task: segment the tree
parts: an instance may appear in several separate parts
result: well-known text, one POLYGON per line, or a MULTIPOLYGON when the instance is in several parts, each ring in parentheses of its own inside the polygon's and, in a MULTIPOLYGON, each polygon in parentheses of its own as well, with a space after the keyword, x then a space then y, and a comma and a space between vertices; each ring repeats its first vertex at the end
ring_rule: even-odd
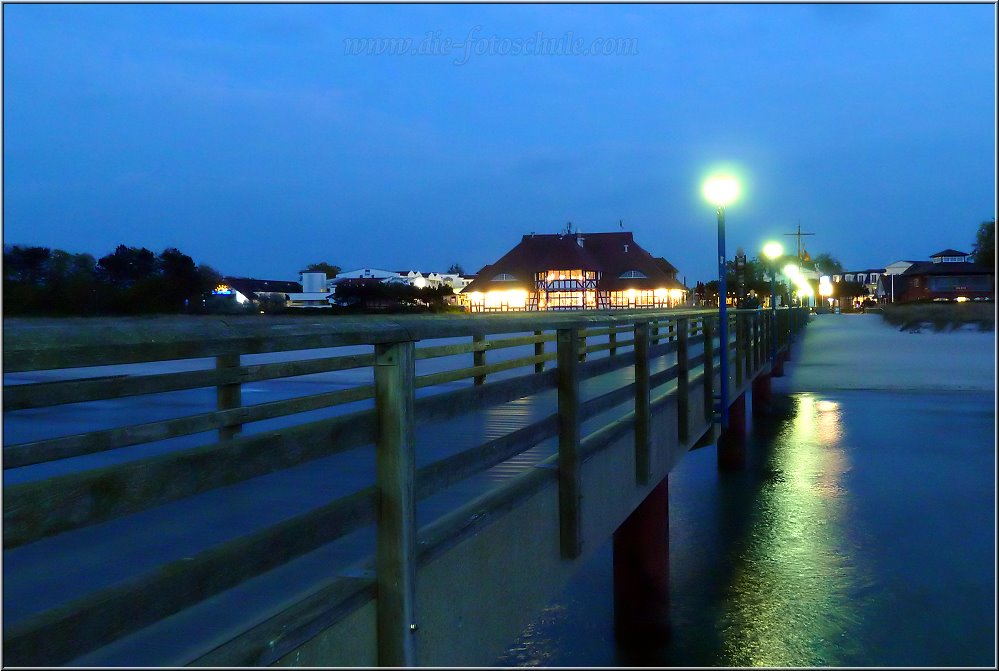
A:
POLYGON ((447 272, 449 274, 456 274, 462 277, 465 273, 461 264, 457 263, 452 263, 447 272))
POLYGON ((326 272, 326 279, 333 279, 342 271, 341 267, 324 262, 317 263, 308 264, 303 272, 326 272))
POLYGON ((984 221, 979 225, 973 247, 973 255, 975 263, 991 266, 995 266, 995 219, 988 221, 984 221))
POLYGON ((175 248, 167 248, 159 256, 157 260, 157 269, 159 277, 159 308, 172 312, 179 311, 200 299, 200 295, 204 291, 197 267, 192 258, 175 248))
POLYGON ((73 254, 57 249, 52 251, 45 282, 46 300, 46 310, 60 314, 91 314, 100 311, 102 297, 97 276, 95 258, 89 254, 73 254))
POLYGON ((833 284, 834 293, 833 296, 840 299, 851 298, 851 299, 865 297, 869 295, 869 290, 863 283, 857 282, 852 282, 842 281, 833 284))
POLYGON ((51 253, 50 249, 43 247, 25 247, 14 245, 4 247, 3 260, 3 309, 5 314, 21 314, 45 311, 47 300, 45 281, 51 253))
POLYGON ((812 258, 812 265, 814 269, 824 275, 829 275, 842 273, 843 267, 839 260, 827 253, 820 253, 812 258))
POLYGON ((11 281, 34 285, 43 283, 46 275, 46 267, 52 253, 49 248, 41 247, 23 247, 19 245, 5 246, 3 258, 4 272, 4 282, 11 281))
POLYGON ((140 281, 151 277, 156 269, 156 256, 149 249, 128 247, 122 244, 117 247, 114 252, 101 258, 97 263, 104 278, 114 286, 120 288, 130 288, 140 281))

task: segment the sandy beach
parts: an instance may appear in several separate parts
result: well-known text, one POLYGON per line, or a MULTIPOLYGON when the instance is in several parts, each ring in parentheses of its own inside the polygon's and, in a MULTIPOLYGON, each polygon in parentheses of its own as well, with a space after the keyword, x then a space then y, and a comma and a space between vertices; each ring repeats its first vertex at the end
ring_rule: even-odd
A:
POLYGON ((996 369, 996 333, 965 330, 942 332, 922 329, 917 332, 901 331, 886 322, 878 314, 816 314, 794 345, 784 378, 774 378, 774 390, 784 393, 835 390, 956 391, 995 391, 996 369))

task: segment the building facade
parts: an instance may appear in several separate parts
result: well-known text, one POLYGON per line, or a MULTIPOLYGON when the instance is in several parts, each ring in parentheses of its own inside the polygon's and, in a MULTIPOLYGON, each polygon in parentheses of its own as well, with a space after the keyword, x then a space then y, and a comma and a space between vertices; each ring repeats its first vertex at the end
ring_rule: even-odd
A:
POLYGON ((612 233, 525 235, 519 244, 493 264, 483 267, 461 293, 471 312, 651 308, 677 307, 686 304, 688 289, 676 279, 677 269, 663 258, 656 258, 636 243, 631 232, 612 233))
POLYGON ((971 262, 971 255, 955 250, 947 249, 930 256, 930 262, 910 262, 901 273, 882 275, 874 293, 881 302, 905 302, 923 300, 955 301, 976 300, 995 300, 995 268, 971 262))
POLYGON ((274 280, 264 280, 244 277, 224 276, 222 281, 212 292, 213 296, 231 297, 234 302, 240 305, 251 303, 258 303, 262 300, 268 299, 280 302, 286 302, 288 294, 301 291, 301 284, 292 281, 274 280))

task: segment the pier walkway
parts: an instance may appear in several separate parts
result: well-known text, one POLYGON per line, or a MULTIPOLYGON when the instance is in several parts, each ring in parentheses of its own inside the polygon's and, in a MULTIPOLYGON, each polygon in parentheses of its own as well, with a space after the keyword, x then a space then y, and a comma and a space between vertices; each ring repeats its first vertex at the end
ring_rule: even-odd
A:
MULTIPOLYGON (((630 568, 618 587, 622 631, 656 626, 663 544, 645 542, 664 514, 667 473, 690 448, 715 442, 719 356, 716 310, 670 310, 343 319, 145 321, 143 328, 128 328, 127 320, 98 328, 79 319, 80 328, 56 336, 44 326, 4 329, 4 660, 9 665, 476 665, 489 664, 554 595, 586 556, 614 535, 615 562, 630 568)), ((730 312, 730 398, 736 434, 750 386, 767 396, 772 343, 783 353, 808 316, 800 310, 730 312)), ((739 462, 737 441, 719 440, 719 464, 739 462)))

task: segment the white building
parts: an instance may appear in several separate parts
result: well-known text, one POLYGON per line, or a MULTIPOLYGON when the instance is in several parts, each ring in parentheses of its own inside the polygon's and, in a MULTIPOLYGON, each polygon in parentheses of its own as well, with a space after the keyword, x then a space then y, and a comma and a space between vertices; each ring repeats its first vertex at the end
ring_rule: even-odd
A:
POLYGON ((363 279, 376 279, 389 283, 404 283, 420 288, 434 288, 444 285, 450 286, 456 295, 473 280, 456 274, 429 272, 422 272, 414 270, 408 270, 392 271, 375 268, 359 268, 353 270, 341 272, 333 279, 327 281, 327 286, 331 291, 335 289, 336 284, 342 280, 363 279))
POLYGON ((302 293, 288 293, 288 307, 293 308, 315 307, 322 308, 331 308, 330 291, 327 287, 326 274, 322 272, 301 272, 302 293))

